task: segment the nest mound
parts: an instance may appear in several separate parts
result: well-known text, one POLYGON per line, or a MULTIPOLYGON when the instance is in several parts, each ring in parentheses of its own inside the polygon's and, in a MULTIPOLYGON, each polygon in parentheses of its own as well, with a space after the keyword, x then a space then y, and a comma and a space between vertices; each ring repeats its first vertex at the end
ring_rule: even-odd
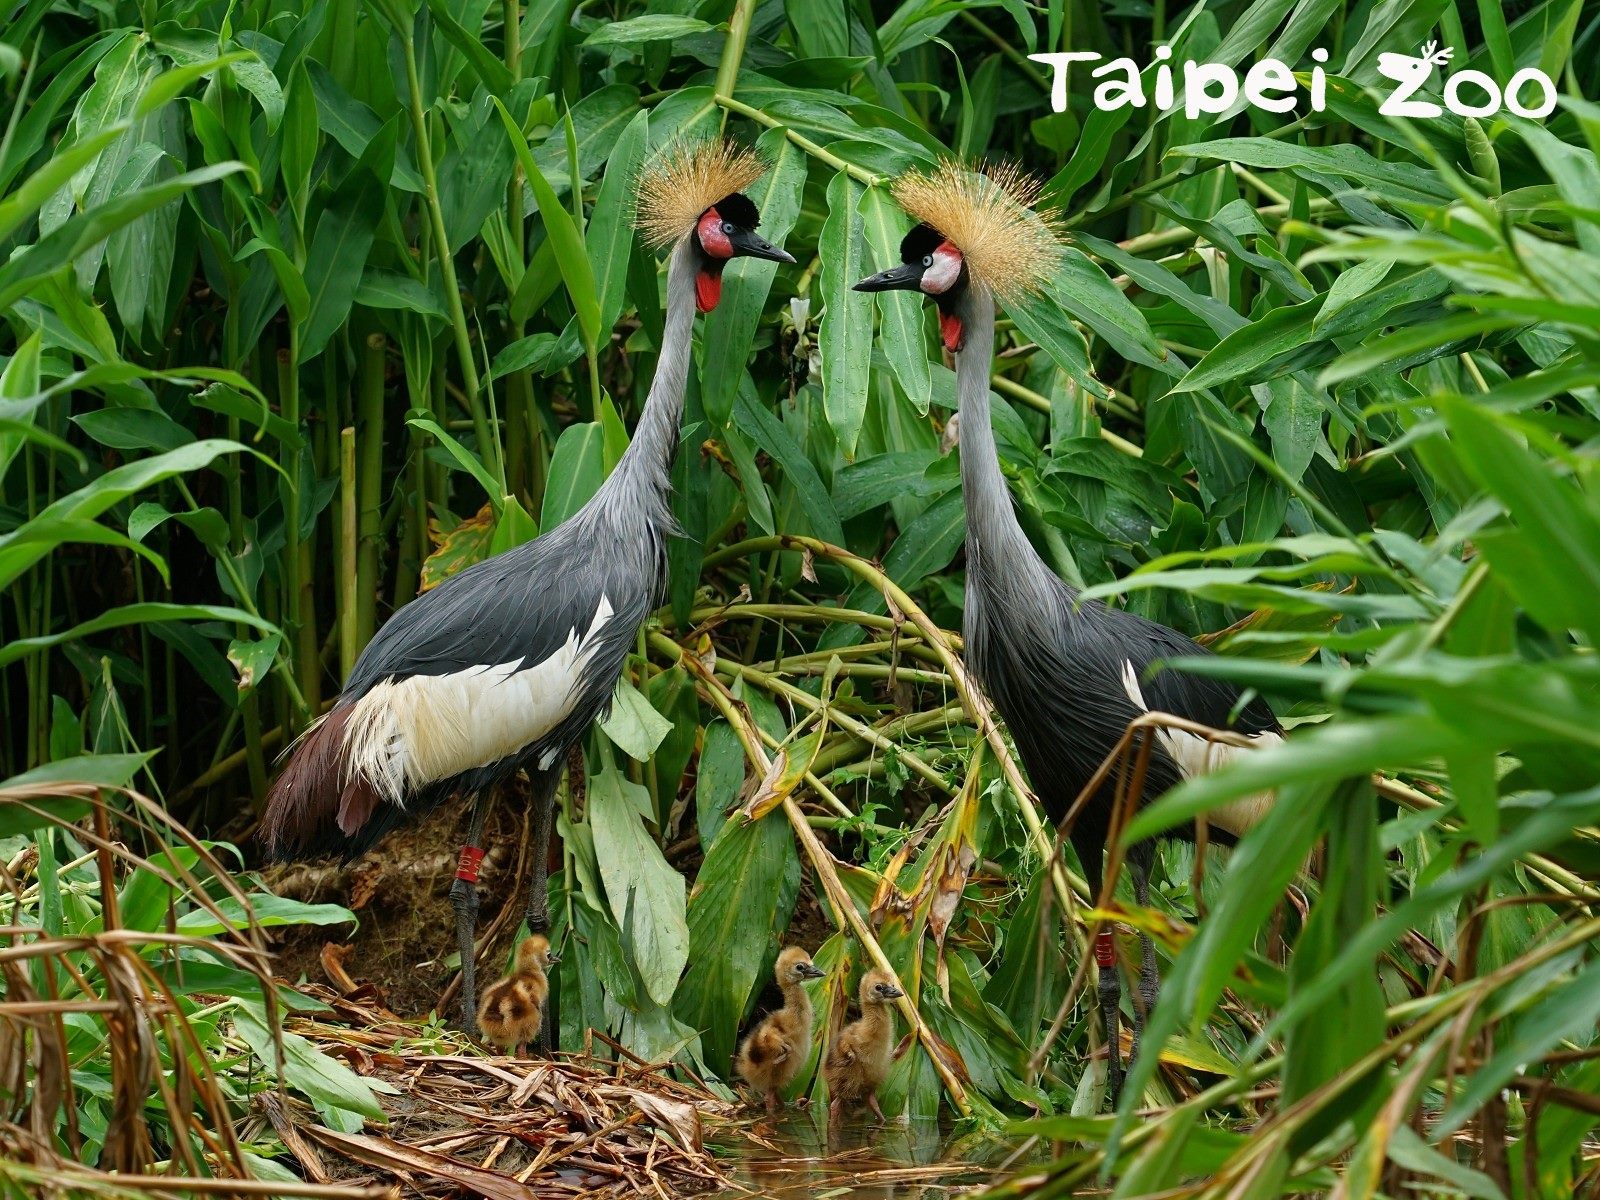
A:
POLYGON ((548 1060, 490 1056, 440 1043, 439 1033, 402 1020, 378 1004, 313 986, 300 989, 333 1009, 333 1017, 294 1017, 284 1027, 371 1078, 384 1080, 397 1090, 381 1098, 390 1119, 386 1127, 348 1134, 323 1127, 309 1110, 276 1094, 265 1097, 260 1119, 271 1124, 310 1182, 362 1186, 401 1185, 406 1195, 443 1198, 475 1193, 496 1200, 544 1200, 566 1196, 682 1196, 724 1191, 732 1182, 702 1145, 702 1116, 729 1118, 737 1108, 703 1089, 683 1083, 621 1049, 616 1060, 567 1053, 548 1060))

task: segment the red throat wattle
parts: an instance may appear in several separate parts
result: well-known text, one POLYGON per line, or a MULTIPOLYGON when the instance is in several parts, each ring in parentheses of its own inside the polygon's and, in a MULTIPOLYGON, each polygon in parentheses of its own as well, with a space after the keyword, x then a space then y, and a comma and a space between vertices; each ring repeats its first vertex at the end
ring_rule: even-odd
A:
POLYGON ((942 341, 946 349, 953 353, 959 351, 962 347, 964 336, 963 324, 959 315, 940 311, 938 315, 942 341))
POLYGON ((695 288, 697 309, 702 314, 708 313, 716 307, 720 299, 722 283, 721 265, 717 264, 713 269, 702 268, 696 272, 695 288))

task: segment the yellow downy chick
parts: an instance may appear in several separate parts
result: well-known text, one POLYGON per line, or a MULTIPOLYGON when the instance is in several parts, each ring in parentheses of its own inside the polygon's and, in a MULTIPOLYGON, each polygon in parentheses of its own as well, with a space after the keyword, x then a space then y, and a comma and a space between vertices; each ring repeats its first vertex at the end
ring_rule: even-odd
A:
POLYGON ((823 1065, 830 1098, 830 1121, 835 1121, 842 1115, 845 1104, 864 1100, 880 1121, 885 1119, 875 1094, 887 1076, 893 1059, 893 1001, 904 994, 886 971, 872 970, 862 977, 859 994, 862 1017, 841 1029, 829 1050, 823 1065))
POLYGON ((735 1062, 739 1076, 764 1093, 768 1112, 776 1113, 781 1106, 780 1091, 792 1082, 807 1058, 811 1043, 813 1012, 810 999, 801 985, 807 979, 822 978, 825 973, 817 968, 803 949, 791 946, 784 949, 778 957, 774 974, 784 997, 784 1005, 760 1022, 741 1044, 735 1062))
POLYGON ((551 952, 549 940, 542 935, 532 934, 517 946, 513 967, 509 974, 484 990, 479 1008, 478 1023, 485 1040, 517 1056, 521 1055, 526 1044, 536 1039, 542 1027, 544 1007, 550 990, 545 968, 559 960, 559 956, 551 952))

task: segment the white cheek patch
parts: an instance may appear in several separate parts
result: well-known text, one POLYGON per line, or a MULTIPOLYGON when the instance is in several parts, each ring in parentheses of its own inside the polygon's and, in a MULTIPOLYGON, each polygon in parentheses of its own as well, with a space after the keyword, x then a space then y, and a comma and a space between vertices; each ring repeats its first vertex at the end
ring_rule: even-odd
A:
POLYGON ((921 278, 921 290, 928 294, 939 295, 944 293, 954 286, 959 278, 963 261, 962 255, 947 244, 938 248, 932 255, 933 262, 924 272, 921 278))
POLYGON ((444 675, 419 675, 378 684, 357 701, 345 727, 344 744, 349 774, 363 776, 386 802, 400 804, 416 788, 505 758, 550 732, 570 714, 577 700, 577 682, 598 648, 598 634, 614 614, 610 602, 603 597, 588 631, 571 630, 565 643, 542 662, 525 666, 521 660, 495 665, 479 665, 444 675))

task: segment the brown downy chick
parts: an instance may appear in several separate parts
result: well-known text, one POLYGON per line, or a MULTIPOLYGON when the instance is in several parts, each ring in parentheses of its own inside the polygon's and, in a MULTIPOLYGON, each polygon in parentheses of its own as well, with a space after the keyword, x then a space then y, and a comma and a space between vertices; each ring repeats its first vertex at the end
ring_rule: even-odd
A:
POLYGON ((532 933, 518 945, 511 973, 484 990, 479 1008, 478 1023, 485 1040, 506 1050, 514 1056, 520 1056, 526 1044, 536 1039, 542 1027, 544 1007, 550 991, 545 968, 559 961, 559 956, 551 952, 549 940, 542 935, 532 933))
POLYGON ((810 999, 801 985, 805 980, 825 977, 825 973, 816 967, 803 949, 792 946, 784 949, 777 958, 774 975, 784 997, 784 1005, 760 1022, 741 1044, 735 1062, 739 1075, 754 1087, 764 1092, 768 1111, 775 1114, 781 1106, 780 1091, 792 1082, 808 1057, 812 1037, 813 1011, 810 999))
POLYGON ((830 1097, 830 1122, 841 1117, 845 1103, 865 1101, 880 1121, 885 1119, 877 1100, 876 1091, 887 1077, 893 1058, 893 1001, 904 995, 887 971, 873 970, 862 976, 859 995, 862 1017, 843 1028, 830 1047, 823 1066, 830 1097))

